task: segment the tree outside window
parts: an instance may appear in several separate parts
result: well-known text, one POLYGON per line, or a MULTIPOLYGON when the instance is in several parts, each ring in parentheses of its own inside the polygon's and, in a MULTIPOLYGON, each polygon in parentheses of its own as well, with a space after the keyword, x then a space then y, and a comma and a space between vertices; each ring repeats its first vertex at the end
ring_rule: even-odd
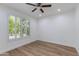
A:
POLYGON ((14 16, 10 16, 9 19, 9 37, 10 39, 14 39, 15 37, 15 17, 14 16))

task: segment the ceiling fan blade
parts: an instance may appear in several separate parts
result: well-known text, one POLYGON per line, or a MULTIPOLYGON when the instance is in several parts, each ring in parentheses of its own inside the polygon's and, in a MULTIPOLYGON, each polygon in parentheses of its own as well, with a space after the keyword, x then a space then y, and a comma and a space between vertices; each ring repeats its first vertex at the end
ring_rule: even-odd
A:
POLYGON ((44 13, 43 9, 40 9, 41 12, 44 13))
POLYGON ((32 6, 36 6, 36 5, 29 3, 25 3, 32 6))
POLYGON ((40 7, 51 7, 53 5, 43 5, 40 7))
POLYGON ((35 8, 31 11, 33 12, 38 9, 36 8, 35 8))

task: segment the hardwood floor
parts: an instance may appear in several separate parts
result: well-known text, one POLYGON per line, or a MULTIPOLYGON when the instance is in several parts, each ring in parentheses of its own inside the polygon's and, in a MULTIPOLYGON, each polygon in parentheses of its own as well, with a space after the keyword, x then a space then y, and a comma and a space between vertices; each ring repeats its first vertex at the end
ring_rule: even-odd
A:
POLYGON ((34 42, 29 44, 18 48, 10 51, 5 54, 1 54, 3 55, 12 56, 77 56, 78 54, 75 48, 61 45, 47 42, 40 41, 36 41, 34 42))

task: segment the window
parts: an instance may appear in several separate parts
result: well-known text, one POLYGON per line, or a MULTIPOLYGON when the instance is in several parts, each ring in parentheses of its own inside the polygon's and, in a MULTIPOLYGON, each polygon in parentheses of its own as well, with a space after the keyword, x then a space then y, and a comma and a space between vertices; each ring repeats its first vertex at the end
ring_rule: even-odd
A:
POLYGON ((21 26, 20 22, 20 18, 18 17, 16 17, 15 28, 17 29, 15 30, 16 32, 15 36, 16 34, 16 38, 20 38, 20 24, 21 26))
POLYGON ((10 16, 9 19, 9 39, 15 39, 15 17, 14 16, 10 16))
POLYGON ((21 33, 22 37, 24 37, 28 35, 30 35, 30 25, 29 20, 25 19, 21 20, 21 33))
POLYGON ((27 35, 30 35, 30 22, 27 18, 26 22, 27 26, 26 24, 27 30, 27 35))
POLYGON ((22 19, 18 18, 20 17, 10 16, 9 19, 9 39, 13 39, 18 38, 25 37, 29 35, 30 35, 30 22, 28 18, 22 19))

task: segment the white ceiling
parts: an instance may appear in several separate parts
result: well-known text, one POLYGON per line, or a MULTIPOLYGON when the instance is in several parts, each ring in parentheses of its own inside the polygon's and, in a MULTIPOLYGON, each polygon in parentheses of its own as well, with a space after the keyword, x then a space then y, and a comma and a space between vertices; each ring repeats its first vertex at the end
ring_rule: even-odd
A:
MULTIPOLYGON (((77 4, 71 3, 46 3, 47 4, 52 4, 52 7, 45 8, 47 7, 43 8, 44 12, 45 13, 41 13, 38 7, 38 10, 34 11, 36 12, 32 12, 32 8, 33 9, 36 7, 32 6, 22 3, 5 3, 3 4, 9 7, 17 10, 21 12, 25 13, 30 16, 34 18, 38 18, 36 19, 40 18, 49 17, 47 16, 55 15, 59 13, 67 12, 67 11, 71 10, 76 7, 77 4), (57 9, 61 9, 61 12, 58 12, 57 9), (39 16, 40 13, 42 16, 39 16)), ((45 4, 45 3, 44 3, 44 4, 45 4)))

